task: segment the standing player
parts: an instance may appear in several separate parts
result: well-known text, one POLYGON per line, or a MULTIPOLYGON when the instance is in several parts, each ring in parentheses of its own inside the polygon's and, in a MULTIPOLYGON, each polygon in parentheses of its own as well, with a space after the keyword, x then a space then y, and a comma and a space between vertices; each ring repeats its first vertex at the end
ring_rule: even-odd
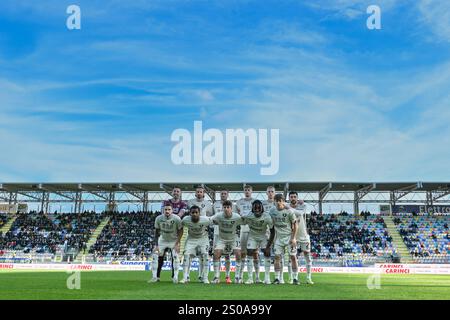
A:
POLYGON ((152 278, 151 282, 160 282, 160 275, 166 251, 170 249, 172 256, 172 263, 173 273, 172 278, 174 283, 178 283, 179 263, 178 252, 179 254, 179 240, 182 235, 182 231, 181 218, 173 213, 173 207, 169 204, 164 205, 164 214, 159 215, 155 220, 155 242, 153 255, 152 272, 152 278))
MULTIPOLYGON (((215 201, 213 206, 214 214, 215 215, 219 214, 223 214, 224 211, 223 206, 224 202, 228 200, 229 191, 225 189, 220 192, 220 201, 215 201)), ((226 283, 229 284, 231 283, 230 272, 231 265, 230 256, 233 252, 233 248, 231 246, 227 246, 222 253, 225 257, 226 280, 226 283)), ((215 248, 219 234, 219 226, 215 223, 214 228, 213 248, 215 248)), ((232 202, 232 212, 236 212, 234 206, 232 202)))
POLYGON ((219 234, 214 247, 214 270, 215 274, 213 282, 218 284, 220 281, 220 259, 225 249, 230 248, 233 250, 236 260, 235 283, 241 283, 240 275, 241 263, 240 241, 236 232, 238 226, 243 224, 243 220, 240 215, 232 211, 232 202, 228 200, 223 202, 223 213, 219 213, 213 216, 211 219, 214 224, 218 226, 219 234))
POLYGON ((205 199, 205 191, 203 187, 201 186, 197 186, 196 189, 195 194, 195 198, 189 200, 187 205, 189 209, 193 206, 196 206, 200 208, 200 215, 203 216, 208 216, 208 217, 213 215, 213 211, 212 204, 210 200, 205 199))
POLYGON ((294 191, 289 192, 290 206, 293 210, 294 209, 297 221, 298 228, 297 235, 297 243, 300 250, 304 255, 306 263, 306 274, 307 272, 306 281, 307 284, 314 284, 311 278, 312 260, 310 249, 311 249, 310 237, 307 231, 306 214, 306 206, 303 201, 298 199, 298 193, 294 191))
MULTIPOLYGON (((249 277, 245 284, 253 284, 253 264, 256 263, 256 258, 252 261, 250 257, 258 257, 259 250, 265 250, 267 246, 267 229, 273 229, 273 224, 271 216, 265 212, 262 201, 255 200, 252 205, 252 210, 250 214, 243 218, 245 223, 249 225, 249 234, 247 247, 248 255, 249 255, 248 268, 249 277)), ((270 254, 265 254, 264 264, 265 266, 265 284, 270 284, 270 267, 271 263, 270 254)), ((257 283, 261 283, 258 272, 260 271, 257 270, 255 282, 257 283)))
POLYGON ((266 257, 270 252, 270 248, 276 235, 274 246, 275 258, 275 279, 273 284, 280 284, 280 278, 282 274, 280 271, 280 261, 286 249, 288 247, 294 274, 294 279, 293 284, 298 285, 298 266, 296 254, 297 250, 296 245, 296 240, 297 226, 296 217, 293 209, 290 208, 286 205, 283 194, 276 194, 275 199, 276 207, 271 209, 270 214, 274 226, 271 230, 271 234, 266 249, 266 257))
POLYGON ((182 219, 187 209, 187 203, 184 201, 182 201, 182 197, 181 188, 177 186, 174 186, 172 190, 172 199, 166 200, 164 200, 162 204, 162 212, 166 204, 170 204, 172 206, 173 210, 173 214, 178 215, 182 219))
MULTIPOLYGON (((236 205, 238 213, 243 217, 247 216, 251 211, 252 207, 252 203, 255 199, 252 196, 252 186, 248 185, 244 185, 244 193, 245 197, 237 201, 236 205)), ((247 252, 247 246, 249 231, 248 225, 241 226, 240 235, 241 253, 242 261, 246 262, 247 252)), ((240 279, 243 280, 244 265, 242 265, 241 270, 240 279)))
MULTIPOLYGON (((203 265, 202 272, 200 275, 200 279, 203 283, 208 284, 209 262, 208 256, 209 246, 208 228, 211 224, 210 218, 205 216, 200 216, 200 208, 194 205, 190 209, 190 216, 187 216, 182 219, 182 226, 187 228, 188 232, 186 241, 186 245, 184 253, 184 257, 183 278, 180 282, 185 283, 189 282, 189 277, 191 262, 191 258, 198 256, 202 257, 200 260, 203 265)), ((181 241, 182 234, 180 233, 178 241, 181 241)))
MULTIPOLYGON (((268 186, 266 190, 267 200, 263 200, 262 203, 264 207, 264 212, 268 214, 273 207, 275 207, 275 203, 274 199, 276 190, 274 186, 268 186)), ((256 278, 258 281, 259 277, 259 273, 260 261, 258 252, 254 253, 258 255, 257 259, 259 259, 255 262, 255 266, 256 278)), ((265 279, 269 278, 270 280, 270 268, 269 270, 265 269, 265 279)), ((281 261, 281 270, 284 270, 284 257, 281 261)), ((269 230, 268 228, 266 236, 268 240, 270 236, 270 228, 269 230)), ((280 282, 280 283, 284 283, 283 277, 281 277, 280 282)))
MULTIPOLYGON (((188 201, 188 207, 189 209, 194 206, 196 206, 200 208, 200 216, 207 216, 209 217, 213 215, 213 209, 212 204, 210 200, 205 199, 205 192, 204 188, 200 185, 199 184, 196 188, 195 194, 195 198, 188 201)), ((202 282, 202 272, 203 264, 205 264, 201 261, 202 257, 200 257, 199 260, 199 275, 198 280, 202 282)))

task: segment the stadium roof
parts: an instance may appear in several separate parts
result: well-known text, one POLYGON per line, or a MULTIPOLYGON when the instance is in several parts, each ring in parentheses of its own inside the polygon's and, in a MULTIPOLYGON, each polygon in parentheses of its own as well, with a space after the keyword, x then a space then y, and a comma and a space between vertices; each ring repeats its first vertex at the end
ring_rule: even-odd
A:
MULTIPOLYGON (((431 191, 448 190, 450 187, 450 182, 276 182, 236 183, 221 182, 217 183, 204 183, 203 185, 211 190, 218 191, 225 188, 231 191, 242 191, 244 184, 248 184, 252 186, 254 191, 265 191, 268 185, 273 185, 277 189, 282 190, 286 188, 300 192, 319 192, 325 190, 329 192, 354 192, 362 190, 368 190, 382 192, 401 191, 405 190, 424 191, 431 191)), ((59 191, 57 192, 97 191, 104 192, 125 191, 129 190, 143 192, 160 192, 165 189, 175 186, 179 186, 183 191, 193 191, 197 185, 203 183, 191 183, 0 183, 0 191, 13 192, 59 191)))

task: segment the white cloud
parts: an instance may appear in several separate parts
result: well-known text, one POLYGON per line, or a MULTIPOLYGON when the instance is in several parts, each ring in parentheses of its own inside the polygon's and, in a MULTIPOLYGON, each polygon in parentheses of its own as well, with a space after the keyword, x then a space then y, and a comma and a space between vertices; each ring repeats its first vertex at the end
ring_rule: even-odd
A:
POLYGON ((421 15, 420 21, 433 32, 434 36, 431 40, 449 42, 450 40, 450 1, 430 0, 420 0, 416 2, 419 11, 421 15))

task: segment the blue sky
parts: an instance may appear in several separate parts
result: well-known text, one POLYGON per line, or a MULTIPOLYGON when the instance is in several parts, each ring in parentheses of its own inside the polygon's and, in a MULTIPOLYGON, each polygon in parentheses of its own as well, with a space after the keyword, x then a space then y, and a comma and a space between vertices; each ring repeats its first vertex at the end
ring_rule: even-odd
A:
POLYGON ((353 181, 450 181, 450 125, 450 2, 431 0, 403 1, 386 0, 380 1, 321 0, 317 1, 172 1, 74 1, 54 0, 40 1, 4 0, 0 5, 0 181, 86 182, 93 181, 321 181, 330 180, 353 181), (171 132, 178 128, 193 129, 193 120, 202 120, 204 128, 280 128, 280 170, 276 176, 260 176, 258 166, 174 166, 170 160, 171 132), (69 31, 66 27, 66 7, 71 4, 80 5, 82 15, 82 30, 69 31), (380 5, 382 15, 382 30, 368 30, 366 7, 371 4, 380 5))

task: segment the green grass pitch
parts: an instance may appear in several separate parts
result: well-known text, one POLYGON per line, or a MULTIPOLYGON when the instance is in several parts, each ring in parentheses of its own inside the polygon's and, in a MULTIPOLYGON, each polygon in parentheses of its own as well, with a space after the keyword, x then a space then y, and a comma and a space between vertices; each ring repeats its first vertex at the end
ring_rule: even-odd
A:
MULTIPOLYGON (((66 284, 69 274, 55 271, 46 272, 0 271, 0 300, 8 299, 17 300, 26 299, 30 300, 41 299, 47 300, 58 299, 107 299, 122 300, 126 299, 189 300, 204 300, 223 299, 227 300, 282 299, 297 299, 301 300, 318 299, 427 299, 450 299, 450 275, 381 275, 380 289, 368 290, 367 281, 369 275, 359 274, 313 274, 314 285, 303 284, 296 286, 287 284, 283 285, 271 285, 257 284, 251 285, 239 284, 202 284, 195 281, 188 284, 181 284, 175 285, 170 281, 169 272, 163 272, 161 282, 152 284, 146 283, 152 273, 143 271, 91 271, 81 272, 81 289, 68 290, 66 284)), ((191 279, 196 279, 198 273, 192 273, 191 279)), ((304 280, 304 273, 299 280, 304 280)))

